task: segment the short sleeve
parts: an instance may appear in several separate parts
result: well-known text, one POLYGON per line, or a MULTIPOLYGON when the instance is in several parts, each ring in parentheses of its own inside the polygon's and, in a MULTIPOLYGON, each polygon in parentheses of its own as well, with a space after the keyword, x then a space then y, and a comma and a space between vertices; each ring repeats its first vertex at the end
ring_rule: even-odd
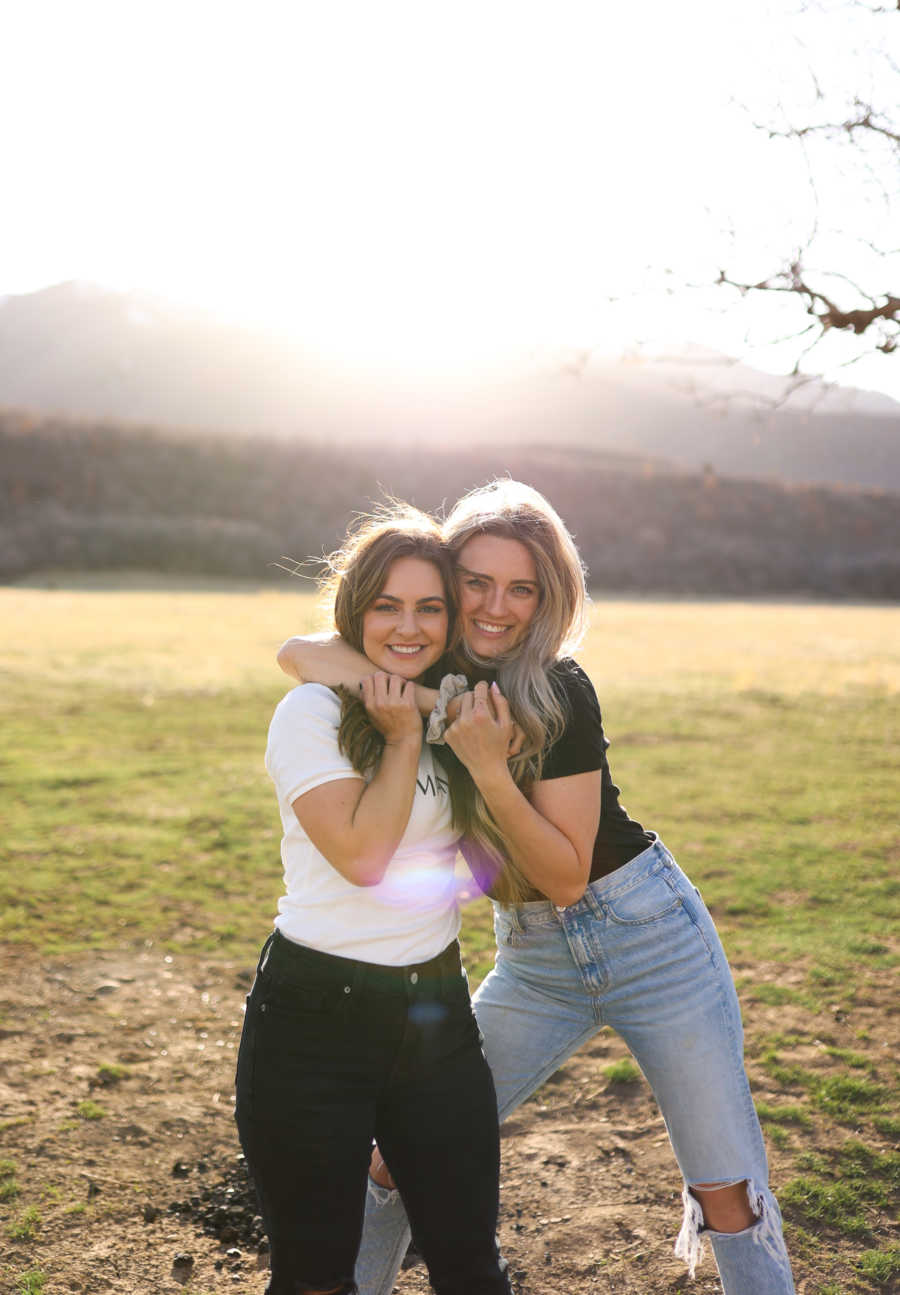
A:
POLYGON ((341 705, 337 695, 331 690, 319 684, 304 684, 295 688, 284 697, 276 709, 270 724, 266 754, 266 766, 282 802, 289 805, 302 794, 330 781, 361 777, 350 761, 339 749, 338 738, 341 705))
POLYGON ((594 688, 585 672, 573 661, 562 661, 552 669, 551 678, 566 712, 566 726, 562 734, 545 755, 541 776, 542 781, 604 769, 606 765, 606 749, 610 745, 603 732, 601 711, 594 688))

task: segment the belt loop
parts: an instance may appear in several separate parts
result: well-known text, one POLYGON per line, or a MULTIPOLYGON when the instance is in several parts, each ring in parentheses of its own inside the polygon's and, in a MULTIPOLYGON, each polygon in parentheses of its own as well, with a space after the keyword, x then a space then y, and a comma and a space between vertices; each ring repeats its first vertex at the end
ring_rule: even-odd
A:
POLYGON ((352 972, 349 977, 351 992, 350 994, 344 994, 345 1003, 345 1007, 349 1008, 351 1001, 358 1001, 360 995, 365 987, 365 982, 366 972, 364 963, 360 960, 355 960, 352 968, 352 972))
POLYGON ((595 883, 591 883, 586 889, 583 895, 582 900, 590 909, 595 917, 599 918, 605 915, 606 908, 604 903, 595 892, 593 888, 595 883))
POLYGON ((508 946, 513 947, 520 945, 524 942, 525 936, 524 926, 522 922, 519 910, 515 906, 511 906, 503 910, 508 914, 510 924, 510 928, 507 934, 505 942, 508 946))
POLYGON ((264 971, 269 959, 270 953, 277 934, 277 928, 270 935, 265 942, 260 953, 256 974, 259 975, 264 971))

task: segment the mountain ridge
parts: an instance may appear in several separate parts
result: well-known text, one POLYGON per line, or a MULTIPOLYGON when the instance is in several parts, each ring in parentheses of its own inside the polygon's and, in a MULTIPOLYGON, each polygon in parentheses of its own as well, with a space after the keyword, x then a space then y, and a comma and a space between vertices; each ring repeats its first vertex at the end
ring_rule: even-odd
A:
POLYGON ((708 596, 796 595, 846 599, 900 599, 900 494, 861 488, 834 488, 720 477, 713 471, 668 470, 657 462, 620 457, 601 447, 436 445, 411 453, 397 446, 361 445, 353 454, 325 440, 187 434, 0 411, 0 579, 15 580, 47 566, 76 571, 117 568, 269 579, 286 554, 292 560, 315 559, 339 543, 349 519, 389 493, 438 514, 470 488, 504 473, 529 482, 551 499, 573 533, 595 589, 708 596))
POLYGON ((548 443, 571 449, 604 448, 696 472, 707 466, 718 474, 900 490, 900 405, 883 396, 808 384, 784 399, 786 381, 737 364, 705 348, 691 347, 652 359, 604 360, 585 352, 574 361, 513 368, 494 376, 426 382, 403 374, 381 381, 336 366, 276 334, 226 323, 209 314, 147 296, 119 292, 72 280, 33 293, 0 298, 0 405, 91 419, 99 418, 232 434, 280 435, 356 445, 374 442, 415 450, 429 444, 548 443))

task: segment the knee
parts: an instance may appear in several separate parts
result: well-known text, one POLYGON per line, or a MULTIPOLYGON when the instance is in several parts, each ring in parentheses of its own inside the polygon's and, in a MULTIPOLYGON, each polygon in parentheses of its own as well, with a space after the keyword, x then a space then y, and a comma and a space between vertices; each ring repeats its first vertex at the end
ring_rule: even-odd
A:
POLYGON ((377 1145, 373 1149, 370 1161, 369 1172, 370 1178, 377 1186, 389 1190, 396 1190, 396 1184, 377 1145))
POLYGON ((691 1185, 690 1192, 699 1202, 703 1212, 705 1227, 720 1233, 735 1233, 743 1231, 757 1223, 758 1216, 750 1206, 747 1180, 732 1184, 722 1184, 708 1183, 691 1185))

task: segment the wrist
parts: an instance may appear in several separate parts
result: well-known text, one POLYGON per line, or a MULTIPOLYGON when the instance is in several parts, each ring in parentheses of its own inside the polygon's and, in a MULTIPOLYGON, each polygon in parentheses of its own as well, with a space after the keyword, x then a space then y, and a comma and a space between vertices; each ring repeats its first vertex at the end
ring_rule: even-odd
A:
POLYGON ((484 798, 488 800, 504 797, 518 790, 507 763, 504 761, 499 764, 493 764, 479 768, 469 767, 469 773, 484 798))
POLYGON ((448 708, 452 702, 468 689, 468 682, 463 674, 447 674, 442 679, 435 705, 429 716, 426 731, 426 741, 432 744, 445 745, 445 733, 447 725, 456 717, 448 713, 448 708))
POLYGON ((422 731, 420 730, 414 733, 397 735, 385 738, 385 749, 406 750, 410 752, 414 752, 418 755, 422 745, 422 731))

